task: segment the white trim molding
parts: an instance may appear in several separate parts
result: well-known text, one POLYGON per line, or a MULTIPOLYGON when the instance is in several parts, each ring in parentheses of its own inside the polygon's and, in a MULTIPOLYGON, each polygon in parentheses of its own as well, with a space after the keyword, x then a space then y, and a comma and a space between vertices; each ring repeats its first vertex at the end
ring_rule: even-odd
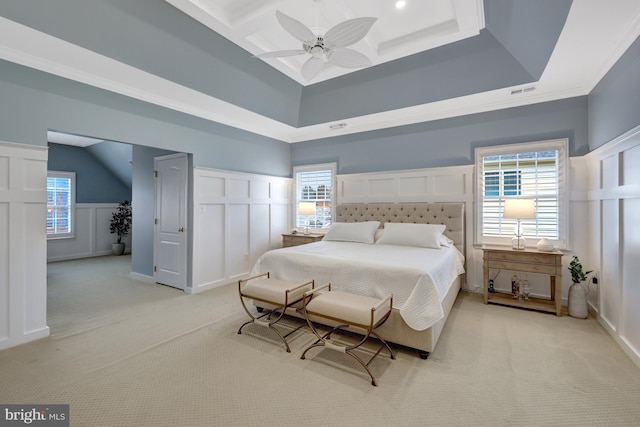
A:
POLYGON ((589 225, 587 232, 589 239, 588 263, 583 263, 598 276, 598 285, 590 285, 592 290, 589 300, 589 304, 598 317, 600 323, 636 364, 640 367, 640 312, 637 308, 640 304, 640 289, 637 285, 637 279, 640 275, 640 266, 638 262, 637 249, 640 245, 640 223, 637 219, 637 215, 640 210, 640 170, 637 166, 640 162, 640 125, 593 151, 585 156, 589 171, 587 199, 586 204, 589 214, 589 225))

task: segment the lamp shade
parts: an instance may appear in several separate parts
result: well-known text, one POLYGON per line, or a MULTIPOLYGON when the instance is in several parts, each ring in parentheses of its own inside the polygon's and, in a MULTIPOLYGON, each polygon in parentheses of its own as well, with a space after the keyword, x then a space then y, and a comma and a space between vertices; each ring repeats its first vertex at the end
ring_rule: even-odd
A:
POLYGON ((316 203, 314 202, 300 202, 298 208, 298 215, 307 216, 316 214, 316 203))
POLYGON ((536 219, 535 200, 531 199, 506 199, 504 205, 503 217, 505 218, 521 220, 524 219, 536 219))

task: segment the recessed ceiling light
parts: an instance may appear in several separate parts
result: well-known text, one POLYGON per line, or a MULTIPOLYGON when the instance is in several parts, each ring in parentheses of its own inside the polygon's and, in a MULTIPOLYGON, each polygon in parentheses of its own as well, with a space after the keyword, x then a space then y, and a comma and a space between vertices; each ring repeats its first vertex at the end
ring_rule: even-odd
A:
POLYGON ((406 1, 402 0, 398 1, 395 3, 396 8, 401 9, 405 7, 406 5, 406 1))

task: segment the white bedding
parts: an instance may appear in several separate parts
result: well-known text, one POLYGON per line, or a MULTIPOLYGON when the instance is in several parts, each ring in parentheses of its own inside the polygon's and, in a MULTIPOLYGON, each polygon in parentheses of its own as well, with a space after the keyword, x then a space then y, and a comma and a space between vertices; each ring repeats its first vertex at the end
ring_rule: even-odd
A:
POLYGON ((273 277, 296 282, 301 282, 314 279, 317 286, 331 281, 332 289, 380 298, 393 293, 393 304, 409 327, 418 331, 425 330, 444 317, 444 313, 441 302, 454 279, 464 272, 464 256, 454 247, 444 247, 437 249, 400 246, 328 241, 322 241, 314 243, 269 251, 261 256, 253 268, 252 275, 263 273, 269 271, 273 277))

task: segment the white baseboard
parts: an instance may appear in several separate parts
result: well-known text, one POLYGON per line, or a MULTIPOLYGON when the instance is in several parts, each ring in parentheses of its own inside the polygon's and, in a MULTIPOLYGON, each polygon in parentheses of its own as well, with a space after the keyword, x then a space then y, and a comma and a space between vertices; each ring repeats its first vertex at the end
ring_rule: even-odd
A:
POLYGON ((636 365, 640 368, 640 353, 635 350, 625 339, 618 334, 602 316, 598 315, 597 318, 602 327, 605 329, 614 340, 622 349, 636 365))
POLYGON ((233 283, 234 282, 220 281, 215 281, 217 282, 212 282, 207 284, 199 285, 197 288, 187 287, 184 289, 185 293, 192 294, 194 294, 221 287, 231 283, 233 283))
POLYGON ((0 350, 2 350, 20 345, 25 344, 29 342, 48 337, 50 334, 50 328, 47 326, 43 328, 35 331, 34 331, 15 337, 11 338, 11 337, 4 340, 0 340, 0 350))

